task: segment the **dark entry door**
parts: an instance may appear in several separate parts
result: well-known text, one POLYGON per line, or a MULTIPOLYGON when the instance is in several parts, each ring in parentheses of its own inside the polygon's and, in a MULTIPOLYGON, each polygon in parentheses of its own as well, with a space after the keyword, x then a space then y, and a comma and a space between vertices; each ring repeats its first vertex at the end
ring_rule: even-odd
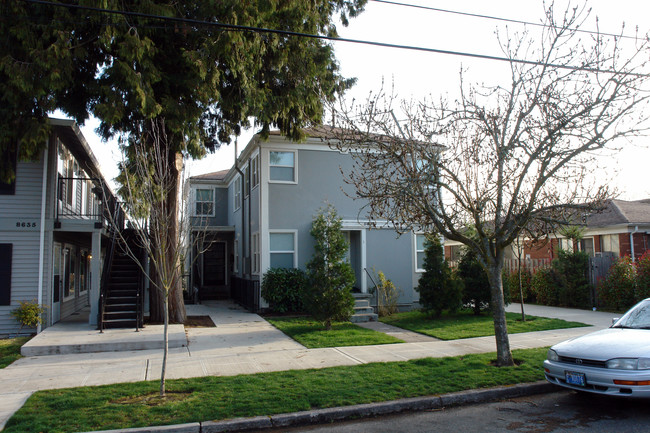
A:
POLYGON ((226 258, 226 242, 213 242, 207 250, 203 254, 203 274, 202 278, 204 286, 220 286, 226 284, 226 271, 227 267, 226 258))

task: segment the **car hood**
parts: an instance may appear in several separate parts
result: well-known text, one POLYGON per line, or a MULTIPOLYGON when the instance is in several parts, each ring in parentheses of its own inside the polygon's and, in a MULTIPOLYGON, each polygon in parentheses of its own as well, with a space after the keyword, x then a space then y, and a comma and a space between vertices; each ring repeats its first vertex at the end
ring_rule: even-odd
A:
POLYGON ((551 348, 561 356, 588 359, 601 361, 605 361, 614 358, 632 358, 645 357, 650 358, 650 330, 614 328, 609 328, 559 343, 551 348))

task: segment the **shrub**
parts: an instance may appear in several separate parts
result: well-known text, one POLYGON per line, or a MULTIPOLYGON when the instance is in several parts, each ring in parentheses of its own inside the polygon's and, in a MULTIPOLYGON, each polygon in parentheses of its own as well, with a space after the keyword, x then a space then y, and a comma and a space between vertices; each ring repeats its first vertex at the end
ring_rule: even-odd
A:
POLYGON ((31 301, 18 301, 20 306, 9 313, 20 323, 20 331, 25 327, 33 328, 42 323, 42 316, 45 311, 45 306, 38 304, 36 300, 31 301))
POLYGON ((650 297, 650 252, 646 252, 636 263, 636 278, 635 297, 637 301, 650 297))
POLYGON ((377 275, 379 282, 376 288, 377 292, 378 312, 379 317, 389 316, 398 312, 398 303, 399 291, 391 280, 387 279, 382 271, 379 271, 377 275))
POLYGON ((559 283, 558 292, 558 299, 559 305, 570 307, 590 307, 590 287, 588 275, 589 263, 589 257, 587 253, 580 251, 569 252, 561 250, 558 253, 558 258, 552 261, 552 268, 555 273, 555 280, 559 283))
POLYGON ((554 306, 559 304, 559 294, 558 288, 559 284, 556 277, 556 273, 550 268, 539 269, 532 277, 531 282, 531 289, 538 303, 545 305, 550 305, 554 306))
POLYGON ((351 290, 355 280, 355 276, 350 264, 346 262, 345 257, 348 249, 348 245, 341 231, 342 222, 332 205, 320 211, 313 221, 311 233, 316 242, 314 255, 307 265, 308 288, 306 292, 306 307, 315 319, 324 323, 327 330, 331 329, 331 322, 335 320, 340 321, 347 321, 353 313, 354 301, 351 290))
MULTIPOLYGON (((504 271, 503 283, 504 287, 504 296, 507 295, 510 300, 514 300, 516 302, 521 302, 520 286, 519 277, 519 272, 517 271, 512 272, 504 271)), ((521 292, 523 292, 523 302, 535 302, 535 297, 531 287, 532 273, 527 269, 522 268, 521 273, 521 292)))
MULTIPOLYGON (((463 283, 462 298, 463 305, 470 305, 475 315, 480 314, 481 310, 489 308, 491 296, 490 284, 485 270, 481 265, 474 251, 467 249, 458 264, 457 274, 463 283)), ((505 289, 506 284, 504 284, 504 293, 505 289)))
POLYGON ((420 302, 424 311, 433 313, 438 318, 444 310, 455 311, 460 307, 462 300, 462 290, 461 283, 453 276, 452 272, 444 258, 444 254, 440 241, 436 235, 429 235, 425 243, 424 272, 420 278, 416 289, 420 295, 420 302))
POLYGON ((279 313, 301 312, 305 310, 303 302, 305 294, 306 279, 305 274, 301 269, 294 269, 271 268, 263 276, 261 291, 263 297, 269 304, 269 308, 273 311, 279 313))
POLYGON ((621 311, 631 307, 635 302, 635 292, 636 268, 629 256, 624 256, 615 261, 611 267, 607 276, 600 286, 598 291, 599 299, 604 306, 621 311))

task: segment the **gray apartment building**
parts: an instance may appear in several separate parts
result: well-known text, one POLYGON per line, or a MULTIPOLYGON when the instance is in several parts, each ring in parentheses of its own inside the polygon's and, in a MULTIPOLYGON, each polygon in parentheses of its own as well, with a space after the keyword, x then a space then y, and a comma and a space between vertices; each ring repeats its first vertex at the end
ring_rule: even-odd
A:
POLYGON ((303 268, 313 254, 314 242, 310 234, 312 219, 325 205, 332 204, 343 221, 343 230, 350 244, 348 257, 356 275, 355 292, 368 293, 374 285, 369 275, 381 270, 401 291, 399 307, 406 310, 418 305, 419 294, 414 290, 420 277, 424 250, 424 235, 413 233, 399 235, 393 228, 378 221, 374 228, 361 214, 362 202, 353 199, 351 187, 345 184, 342 173, 352 168, 352 156, 329 147, 327 127, 305 131, 309 137, 303 142, 293 142, 276 132, 265 141, 258 135, 254 136, 244 149, 231 169, 190 178, 188 204, 194 238, 200 237, 190 258, 191 268, 190 287, 195 288, 198 299, 215 299, 232 298, 253 310, 260 310, 267 306, 260 294, 259 285, 265 271, 272 267, 303 268))

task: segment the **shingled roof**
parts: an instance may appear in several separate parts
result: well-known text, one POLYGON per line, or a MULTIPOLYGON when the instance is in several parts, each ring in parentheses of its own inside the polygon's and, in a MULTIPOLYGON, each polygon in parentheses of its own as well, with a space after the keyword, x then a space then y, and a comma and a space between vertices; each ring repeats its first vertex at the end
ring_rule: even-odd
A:
POLYGON ((618 200, 614 199, 607 202, 606 208, 603 212, 590 215, 587 220, 587 227, 600 227, 625 224, 650 224, 650 199, 631 201, 618 200))
POLYGON ((192 176, 191 179, 204 180, 224 180, 230 170, 222 170, 220 171, 202 174, 200 175, 192 176))

